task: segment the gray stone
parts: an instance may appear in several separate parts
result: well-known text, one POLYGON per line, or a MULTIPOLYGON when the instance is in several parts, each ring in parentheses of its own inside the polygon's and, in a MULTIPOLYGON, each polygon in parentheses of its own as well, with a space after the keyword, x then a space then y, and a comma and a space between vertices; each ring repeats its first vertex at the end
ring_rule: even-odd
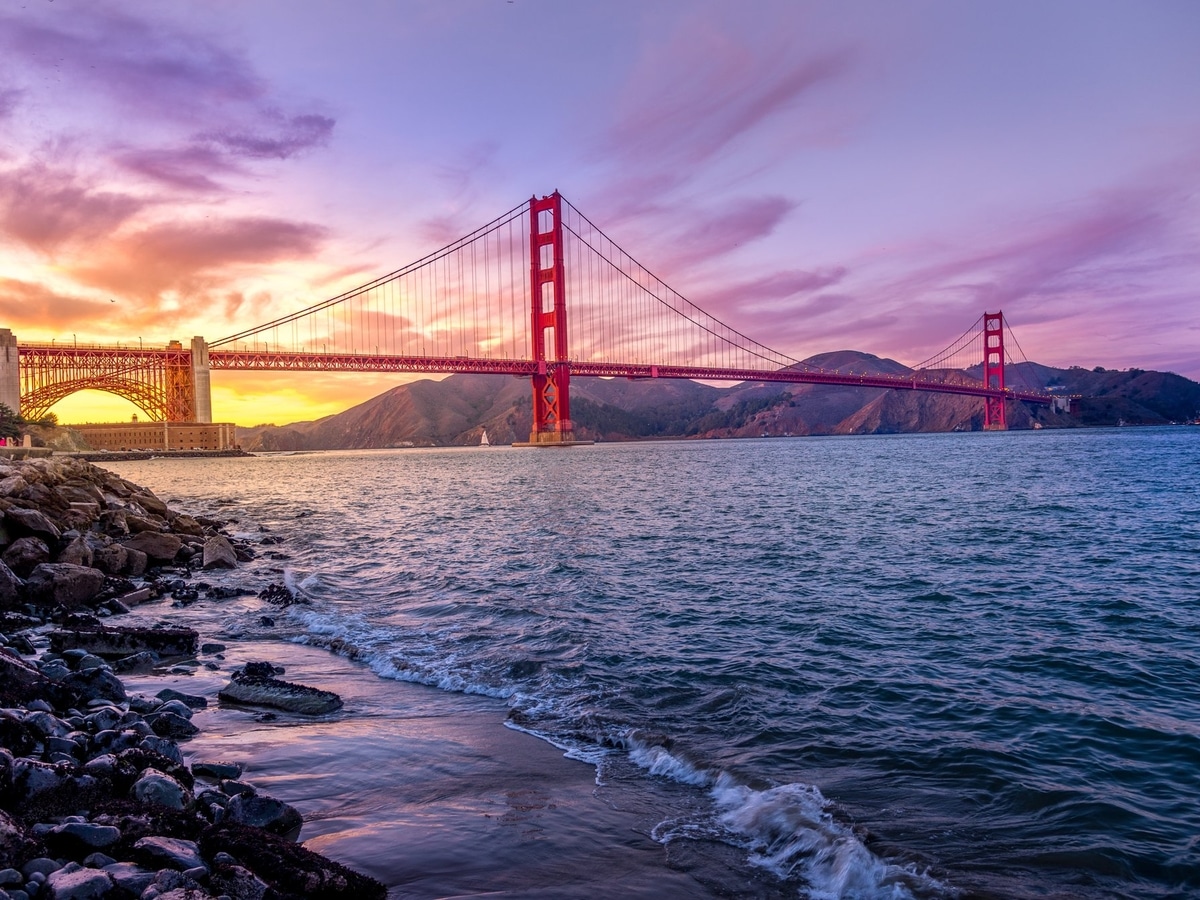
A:
POLYGON ((140 838, 133 846, 136 857, 148 865, 165 866, 181 872, 186 870, 205 866, 196 842, 186 840, 156 836, 140 838))
POLYGON ((28 483, 19 474, 14 474, 0 479, 0 496, 17 496, 28 487, 28 483))
POLYGON ((24 885, 26 878, 19 870, 12 868, 7 868, 0 871, 0 887, 5 887, 11 885, 24 885))
POLYGON ((113 881, 110 875, 102 870, 85 868, 69 871, 69 866, 48 875, 46 884, 53 900, 101 900, 113 887, 113 881))
POLYGON ((237 555, 230 541, 223 536, 217 535, 207 540, 203 547, 203 568, 207 570, 212 569, 232 569, 237 567, 237 555))
POLYGON ((138 745, 142 749, 155 752, 180 765, 184 764, 182 754, 175 742, 166 738, 151 734, 143 738, 138 745))
POLYGON ((213 888, 235 900, 261 900, 267 893, 268 885, 246 868, 235 864, 227 864, 218 867, 210 876, 210 883, 213 888))
POLYGON ((190 808, 192 801, 192 794, 176 780, 154 769, 147 769, 134 784, 131 790, 132 796, 139 801, 160 805, 171 809, 182 810, 190 808))
POLYGON ((205 533, 203 527, 191 516, 184 514, 176 514, 170 521, 172 530, 176 533, 202 537, 205 533))
POLYGON ((60 605, 70 609, 91 602, 103 587, 105 574, 97 569, 63 563, 45 563, 37 565, 27 579, 27 593, 32 601, 48 605, 60 605))
POLYGON ((25 877, 32 879, 37 875, 41 875, 43 879, 63 867, 56 860, 45 857, 37 857, 30 860, 23 865, 21 870, 25 877))
POLYGON ((138 504, 144 510, 148 513, 158 516, 165 519, 169 517, 169 510, 167 504, 155 495, 143 489, 139 489, 130 497, 131 501, 138 504))
POLYGON ((157 872, 128 862, 119 862, 102 867, 109 873, 117 887, 135 896, 140 896, 145 889, 154 883, 157 872))

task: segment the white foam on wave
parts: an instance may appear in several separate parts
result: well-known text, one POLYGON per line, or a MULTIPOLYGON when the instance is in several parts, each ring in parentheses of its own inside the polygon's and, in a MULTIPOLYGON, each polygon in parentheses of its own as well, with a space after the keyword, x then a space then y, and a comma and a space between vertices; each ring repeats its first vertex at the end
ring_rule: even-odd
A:
POLYGON ((804 882, 812 900, 846 900, 851 897, 866 900, 910 900, 918 896, 952 897, 957 894, 931 877, 906 866, 891 864, 873 854, 846 825, 837 822, 829 812, 829 803, 816 786, 792 783, 757 791, 722 774, 711 791, 721 826, 749 840, 749 861, 783 878, 798 878, 804 882))
POLYGON ((682 783, 703 787, 711 785, 714 780, 713 773, 695 765, 683 757, 672 753, 666 746, 639 739, 636 735, 629 735, 628 740, 628 751, 630 759, 638 766, 647 770, 650 774, 667 778, 682 783))

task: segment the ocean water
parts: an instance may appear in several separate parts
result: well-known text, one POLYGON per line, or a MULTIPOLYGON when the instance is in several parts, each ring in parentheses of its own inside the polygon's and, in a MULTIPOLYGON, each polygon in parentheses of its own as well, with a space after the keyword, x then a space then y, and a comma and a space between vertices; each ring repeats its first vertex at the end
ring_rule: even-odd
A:
MULTIPOLYGON (((260 562, 226 581, 284 580, 310 602, 279 612, 269 635, 332 649, 374 672, 380 686, 407 680, 440 688, 449 708, 468 699, 503 707, 509 728, 530 733, 593 769, 595 801, 625 816, 655 849, 653 865, 687 885, 678 896, 837 898, 1168 898, 1200 894, 1200 428, 1161 428, 595 445, 563 451, 482 448, 267 455, 244 459, 128 461, 107 466, 185 508, 237 520, 230 530, 262 544, 260 562)), ((245 603, 187 612, 254 640, 253 610, 245 603)), ((514 790, 537 786, 528 771, 514 790)))

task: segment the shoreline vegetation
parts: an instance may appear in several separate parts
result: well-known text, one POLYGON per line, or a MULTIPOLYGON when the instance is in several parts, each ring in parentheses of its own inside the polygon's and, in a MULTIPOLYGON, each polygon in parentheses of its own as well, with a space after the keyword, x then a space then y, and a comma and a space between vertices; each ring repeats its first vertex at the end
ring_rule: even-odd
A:
MULTIPOLYGON (((301 813, 242 780, 242 765, 216 760, 185 761, 179 744, 199 731, 190 719, 209 699, 168 688, 153 696, 127 692, 123 679, 185 661, 217 671, 223 645, 202 642, 195 629, 113 625, 135 605, 169 595, 185 601, 245 593, 188 581, 200 569, 229 569, 252 557, 252 548, 225 535, 223 522, 179 513, 145 489, 83 460, 58 457, 0 462, 0 899, 132 897, 167 900, 298 898, 384 898, 384 884, 300 846, 301 813)), ((318 716, 342 705, 335 693, 281 681, 272 663, 255 661, 230 671, 222 700, 318 716)), ((273 584, 263 599, 281 606, 292 600, 287 589, 273 584)))

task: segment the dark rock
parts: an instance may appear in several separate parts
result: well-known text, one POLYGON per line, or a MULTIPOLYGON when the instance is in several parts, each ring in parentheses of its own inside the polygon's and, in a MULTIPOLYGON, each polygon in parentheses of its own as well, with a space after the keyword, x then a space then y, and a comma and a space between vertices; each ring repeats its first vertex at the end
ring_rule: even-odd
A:
POLYGON ((86 604, 95 599, 104 584, 104 574, 97 569, 65 563, 44 563, 36 566, 26 581, 26 593, 32 602, 47 605, 61 606, 70 609, 86 604))
POLYGON ((151 532, 160 533, 164 532, 168 529, 168 525, 166 521, 157 517, 144 517, 133 514, 129 514, 126 518, 126 523, 131 533, 137 534, 144 532, 151 532))
POLYGON ((269 889, 268 885, 249 870, 239 865, 226 863, 217 865, 212 872, 210 878, 210 887, 234 900, 262 900, 269 889))
POLYGON ((56 561, 60 563, 67 563, 91 568, 93 564, 93 551, 82 536, 77 536, 58 552, 56 561))
POLYGON ((18 603, 23 593, 24 583, 5 562, 0 561, 0 608, 11 607, 18 603))
POLYGON ((179 871, 204 866, 199 847, 195 842, 164 837, 145 837, 135 842, 133 846, 135 857, 141 864, 158 868, 169 867, 179 871))
POLYGON ((219 779, 236 779, 242 774, 243 768, 241 764, 224 762, 197 762, 192 764, 191 769, 194 775, 219 779))
POLYGON ((152 561, 163 563, 167 563, 173 560, 182 546, 182 539, 172 534, 146 531, 138 534, 124 543, 125 549, 129 551, 137 551, 143 553, 152 561))
POLYGON ((140 774, 150 768, 170 776, 190 791, 194 786, 194 779, 190 771, 180 762, 156 750, 149 748, 139 747, 123 751, 116 755, 117 764, 123 772, 131 773, 122 784, 127 790, 140 774))
POLYGON ((77 771, 75 766, 65 764, 53 765, 18 757, 13 762, 11 769, 11 800, 14 811, 36 809, 38 816, 45 816, 74 812, 81 805, 86 805, 89 797, 95 798, 98 786, 95 778, 77 771))
POLYGON ((50 550, 48 544, 39 537, 20 537, 7 547, 4 552, 2 558, 3 563, 15 574, 22 577, 27 577, 40 564, 48 563, 51 558, 50 550))
POLYGON ((199 840, 200 849, 207 858, 214 858, 219 851, 227 853, 269 886, 281 894, 309 898, 313 900, 384 900, 386 893, 384 885, 376 880, 346 868, 278 835, 229 822, 223 822, 205 829, 199 840))
POLYGON ((33 751, 41 738, 40 734, 25 721, 21 719, 9 709, 0 710, 0 746, 9 750, 16 756, 27 756, 33 751))
POLYGON ((49 633, 50 647, 56 652, 61 652, 65 649, 79 648, 105 658, 118 658, 144 651, 150 651, 163 656, 176 656, 191 655, 196 652, 199 641, 198 632, 193 629, 178 627, 160 627, 156 628, 99 626, 95 628, 53 631, 49 633))
POLYGON ((224 644, 212 642, 206 642, 201 645, 200 650, 202 654, 214 654, 221 653, 227 649, 226 645, 224 644))
POLYGON ((283 607, 289 606, 295 603, 300 603, 307 602, 302 599, 297 597, 290 589, 280 584, 272 583, 259 593, 259 598, 264 600, 269 603, 283 607))
POLYGON ((124 547, 127 558, 123 573, 130 577, 138 577, 144 574, 149 564, 149 556, 141 550, 130 547, 124 547))
POLYGON ((194 518, 185 514, 176 514, 170 521, 172 530, 176 533, 202 537, 205 533, 203 526, 194 518))
POLYGON ((4 653, 0 653, 0 704, 7 706, 18 706, 40 698, 54 699, 56 703, 65 697, 65 693, 32 663, 4 653))
POLYGON ((44 838, 50 848, 74 847, 83 846, 94 850, 109 847, 120 841, 122 836, 120 830, 113 826, 82 822, 69 822, 52 828, 44 838))
POLYGON ((37 510, 12 507, 6 511, 5 518, 6 526, 20 534, 25 534, 40 538, 48 543, 56 542, 61 536, 61 530, 45 515, 37 510))
POLYGON ((120 673, 148 672, 161 661, 159 655, 147 650, 114 660, 112 664, 113 671, 120 673))
POLYGON ((60 682, 61 686, 75 693, 86 701, 101 699, 117 702, 125 700, 127 696, 122 683, 109 668, 95 668, 72 673, 60 682))
POLYGON ((170 688, 166 688, 157 692, 156 697, 164 702, 179 701, 192 710, 203 709, 208 706, 208 702, 206 698, 202 696, 186 694, 170 688))
POLYGON ((147 769, 131 788, 131 797, 144 803, 154 804, 177 810, 184 810, 191 807, 193 798, 188 790, 176 780, 165 774, 154 769, 147 769))
POLYGON ((4 868, 15 867, 36 853, 37 842, 29 836, 21 821, 3 809, 0 809, 0 867, 4 868))
POLYGON ((227 806, 228 819, 239 824, 258 827, 293 840, 298 836, 303 822, 301 814, 293 807, 272 797, 238 795, 231 798, 227 806))
POLYGON ((146 719, 156 733, 161 736, 175 738, 184 738, 194 736, 200 730, 186 718, 174 712, 159 712, 148 715, 146 719))
POLYGON ((128 553, 125 547, 119 544, 112 544, 98 549, 93 549, 92 556, 92 565, 104 572, 111 575, 119 575, 126 569, 128 560, 128 553))
POLYGON ((130 498, 132 502, 137 503, 140 507, 147 512, 165 519, 169 516, 169 511, 166 503, 161 500, 156 496, 148 491, 141 489, 134 493, 130 498))
POLYGON ((237 567, 238 558, 233 546, 228 539, 221 535, 217 535, 208 539, 203 546, 203 566, 204 570, 219 569, 233 569, 237 567))

